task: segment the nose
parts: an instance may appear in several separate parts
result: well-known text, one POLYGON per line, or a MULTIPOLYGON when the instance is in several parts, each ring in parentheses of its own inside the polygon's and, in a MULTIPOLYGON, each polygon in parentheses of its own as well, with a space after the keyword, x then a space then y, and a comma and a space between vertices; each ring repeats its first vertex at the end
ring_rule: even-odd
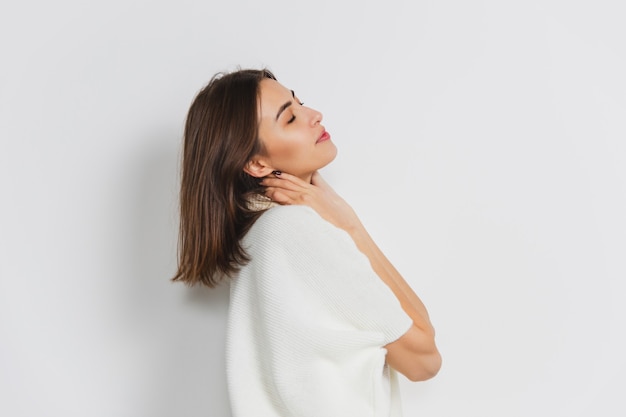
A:
POLYGON ((312 109, 310 109, 312 112, 311 120, 311 124, 314 126, 322 122, 323 117, 322 113, 316 110, 312 109))

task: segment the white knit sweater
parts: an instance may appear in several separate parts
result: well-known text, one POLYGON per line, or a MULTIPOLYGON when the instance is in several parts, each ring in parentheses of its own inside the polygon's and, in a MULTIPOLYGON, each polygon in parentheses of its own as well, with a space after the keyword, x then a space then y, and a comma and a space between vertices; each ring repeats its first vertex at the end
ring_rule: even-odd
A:
POLYGON ((232 281, 227 341, 227 375, 233 417, 396 417, 401 415, 395 372, 385 364, 386 351, 383 346, 396 340, 408 330, 412 323, 391 291, 373 271, 368 259, 358 249, 348 234, 323 219, 311 208, 304 206, 275 206, 258 219, 242 241, 251 260, 232 281))

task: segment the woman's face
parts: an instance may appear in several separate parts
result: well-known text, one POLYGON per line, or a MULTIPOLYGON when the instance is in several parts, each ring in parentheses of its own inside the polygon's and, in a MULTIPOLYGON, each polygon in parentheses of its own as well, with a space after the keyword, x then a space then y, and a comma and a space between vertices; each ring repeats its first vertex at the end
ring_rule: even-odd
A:
POLYGON ((266 168, 261 174, 255 176, 264 176, 276 170, 292 174, 308 181, 313 172, 325 166, 335 158, 337 150, 329 135, 321 124, 322 114, 316 110, 303 106, 293 92, 272 79, 263 79, 260 84, 259 111, 259 137, 263 145, 263 154, 255 157, 266 168))

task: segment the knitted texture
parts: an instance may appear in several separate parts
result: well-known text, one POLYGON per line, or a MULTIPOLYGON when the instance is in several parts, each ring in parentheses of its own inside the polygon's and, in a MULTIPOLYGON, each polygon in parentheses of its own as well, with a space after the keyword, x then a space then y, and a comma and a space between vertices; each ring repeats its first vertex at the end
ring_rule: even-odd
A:
POLYGON ((233 417, 395 417, 400 415, 394 371, 385 364, 386 351, 383 346, 398 339, 410 328, 412 322, 392 292, 374 272, 366 256, 360 252, 348 234, 323 219, 311 208, 304 206, 276 206, 266 211, 256 222, 244 238, 243 244, 252 259, 232 281, 227 340, 227 375, 233 417))

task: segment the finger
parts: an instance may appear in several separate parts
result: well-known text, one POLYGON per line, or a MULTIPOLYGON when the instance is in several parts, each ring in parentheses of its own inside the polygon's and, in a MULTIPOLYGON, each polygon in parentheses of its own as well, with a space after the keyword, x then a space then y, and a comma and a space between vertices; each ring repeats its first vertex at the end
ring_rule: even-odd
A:
POLYGON ((318 171, 315 171, 312 176, 311 183, 313 185, 320 188, 325 189, 332 189, 328 183, 326 182, 318 171))
POLYGON ((273 187, 268 187, 265 191, 265 195, 273 201, 283 205, 288 205, 294 203, 294 198, 297 194, 273 187))
POLYGON ((282 178, 277 178, 265 177, 260 183, 262 186, 280 188, 293 191, 300 191, 300 192, 304 191, 305 187, 289 180, 281 179, 282 178))
MULTIPOLYGON (((279 178, 295 184, 300 186, 304 186, 308 185, 307 183, 298 177, 284 172, 279 173, 281 174, 276 174, 276 178, 279 178)), ((265 177, 268 178, 270 177, 265 177)))
POLYGON ((316 171, 312 174, 311 183, 312 184, 318 186, 327 184, 326 183, 325 181, 322 177, 321 174, 317 171, 316 171))

